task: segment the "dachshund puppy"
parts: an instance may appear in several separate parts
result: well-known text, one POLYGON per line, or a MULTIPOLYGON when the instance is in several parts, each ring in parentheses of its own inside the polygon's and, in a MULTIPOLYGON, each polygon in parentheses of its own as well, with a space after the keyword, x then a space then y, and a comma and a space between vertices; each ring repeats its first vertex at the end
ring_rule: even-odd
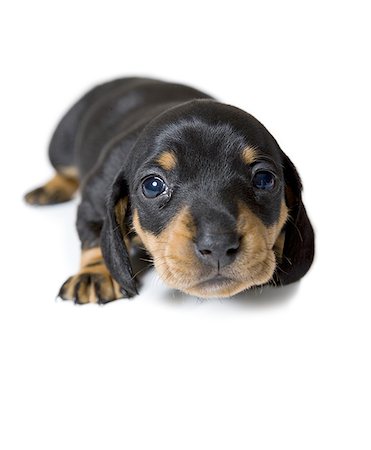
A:
POLYGON ((228 297, 252 287, 268 284, 283 285, 297 281, 310 269, 314 254, 314 233, 301 198, 302 185, 296 168, 264 126, 249 114, 235 107, 220 103, 206 94, 190 87, 145 78, 126 78, 112 81, 94 88, 81 98, 64 116, 55 131, 50 143, 49 157, 57 173, 51 181, 24 196, 27 202, 34 205, 47 205, 69 201, 80 185, 81 197, 77 218, 77 227, 82 246, 81 267, 77 274, 69 278, 60 289, 60 298, 82 304, 92 302, 103 303, 137 294, 136 282, 131 263, 133 247, 143 245, 161 277, 168 286, 199 297, 228 297))

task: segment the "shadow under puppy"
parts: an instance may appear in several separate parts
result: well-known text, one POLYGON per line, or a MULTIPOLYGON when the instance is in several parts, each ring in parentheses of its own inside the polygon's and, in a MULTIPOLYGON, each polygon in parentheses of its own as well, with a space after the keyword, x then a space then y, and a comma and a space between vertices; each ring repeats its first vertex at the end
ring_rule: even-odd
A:
POLYGON ((105 303, 119 298, 135 296, 137 289, 129 255, 132 245, 144 246, 162 279, 169 286, 199 297, 227 297, 254 286, 267 284, 284 285, 299 280, 310 268, 314 254, 314 233, 301 198, 301 181, 294 166, 265 127, 253 117, 240 109, 217 102, 206 94, 187 86, 142 78, 124 78, 103 84, 89 91, 63 117, 52 137, 49 150, 50 160, 57 173, 51 181, 24 196, 29 204, 46 205, 69 201, 80 185, 81 203, 78 209, 77 227, 82 246, 81 269, 64 283, 59 294, 61 298, 79 303, 105 303))

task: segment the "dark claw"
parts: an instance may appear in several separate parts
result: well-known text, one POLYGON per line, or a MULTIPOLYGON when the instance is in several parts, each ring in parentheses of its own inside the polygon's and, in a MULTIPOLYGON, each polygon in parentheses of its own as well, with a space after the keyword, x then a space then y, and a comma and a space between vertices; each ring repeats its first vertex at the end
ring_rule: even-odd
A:
POLYGON ((79 302, 78 291, 79 287, 80 289, 81 282, 81 278, 77 283, 74 290, 74 296, 73 300, 75 304, 82 304, 79 302))
POLYGON ((97 303, 100 305, 104 304, 104 302, 102 298, 101 293, 100 285, 98 280, 93 280, 94 282, 94 288, 96 295, 97 299, 97 303))
POLYGON ((129 298, 129 296, 126 290, 122 288, 120 288, 120 292, 121 292, 124 298, 129 298))
POLYGON ((64 298, 64 293, 66 285, 68 284, 73 277, 72 276, 68 278, 62 285, 57 296, 57 299, 59 296, 62 300, 66 300, 66 298, 64 298))
POLYGON ((125 298, 130 298, 136 296, 134 295, 138 295, 138 291, 136 286, 135 286, 131 289, 125 289, 121 287, 120 290, 124 297, 125 298))
POLYGON ((87 301, 81 301, 81 299, 79 296, 79 291, 80 287, 85 287, 85 290, 88 285, 89 285, 91 281, 91 277, 90 274, 85 274, 87 275, 82 275, 76 285, 74 291, 74 303, 77 304, 84 304, 89 302, 87 301))
POLYGON ((40 196, 44 194, 44 189, 41 187, 31 191, 24 196, 24 200, 28 203, 32 205, 37 204, 40 197, 40 196))
POLYGON ((116 300, 118 299, 107 299, 99 298, 98 303, 100 305, 104 305, 116 300))
POLYGON ((82 303, 80 302, 79 293, 80 286, 82 285, 84 279, 82 276, 79 281, 76 284, 74 292, 73 290, 73 294, 74 298, 73 301, 75 304, 76 305, 81 305, 82 303))

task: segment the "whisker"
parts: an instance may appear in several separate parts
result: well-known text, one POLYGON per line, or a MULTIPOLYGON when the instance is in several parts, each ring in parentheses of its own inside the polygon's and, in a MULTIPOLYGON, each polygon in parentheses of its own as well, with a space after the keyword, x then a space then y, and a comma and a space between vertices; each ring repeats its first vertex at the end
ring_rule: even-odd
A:
POLYGON ((288 222, 290 222, 295 228, 299 235, 301 241, 303 242, 303 238, 301 232, 298 227, 297 225, 291 216, 288 217, 288 222))
POLYGON ((150 266, 143 268, 139 270, 133 275, 131 279, 133 280, 135 278, 141 273, 150 268, 150 266))
POLYGON ((152 257, 152 259, 140 258, 139 259, 139 260, 144 262, 153 263, 154 261, 152 257))

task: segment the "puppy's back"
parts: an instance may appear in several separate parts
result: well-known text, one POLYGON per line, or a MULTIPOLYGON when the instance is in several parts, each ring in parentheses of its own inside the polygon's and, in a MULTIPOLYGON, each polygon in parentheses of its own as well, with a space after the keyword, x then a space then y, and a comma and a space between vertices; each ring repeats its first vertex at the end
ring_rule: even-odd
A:
POLYGON ((100 85, 91 90, 80 99, 66 114, 58 126, 53 136, 50 147, 50 159, 56 169, 61 166, 73 166, 77 167, 80 178, 84 178, 96 163, 102 151, 106 148, 107 144, 117 136, 125 132, 139 133, 151 119, 171 106, 183 102, 197 98, 211 98, 207 94, 186 86, 145 78, 123 78, 100 85))

